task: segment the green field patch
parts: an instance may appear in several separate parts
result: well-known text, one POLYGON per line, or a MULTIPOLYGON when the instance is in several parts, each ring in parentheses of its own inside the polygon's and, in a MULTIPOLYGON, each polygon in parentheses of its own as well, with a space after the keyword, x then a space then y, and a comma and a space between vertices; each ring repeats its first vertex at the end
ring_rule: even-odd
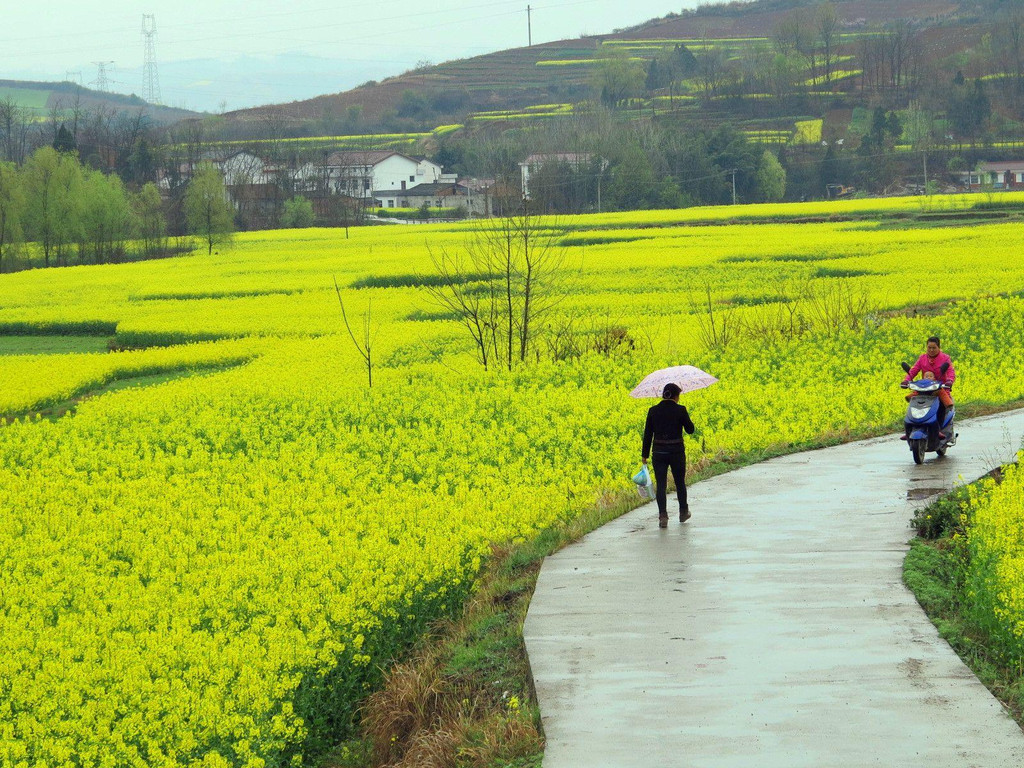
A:
POLYGON ((0 336, 110 336, 116 333, 117 327, 117 322, 97 320, 85 321, 40 321, 36 322, 20 321, 12 321, 0 322, 0 336))
POLYGON ((34 110, 44 110, 47 106, 50 94, 50 91, 46 90, 23 88, 16 88, 0 86, 0 100, 5 100, 10 99, 19 106, 28 108, 34 110))
POLYGON ((51 336, 31 335, 0 336, 0 356, 11 355, 30 355, 107 352, 110 348, 111 336, 77 336, 55 335, 51 336))
POLYGON ((729 264, 776 263, 809 263, 838 260, 857 256, 857 253, 829 253, 821 252, 817 253, 783 254, 777 255, 760 254, 752 255, 739 254, 722 258, 720 262, 729 264))
POLYGON ((741 307, 746 306, 758 306, 775 303, 790 303, 793 299, 790 297, 779 295, 772 295, 760 296, 737 294, 727 299, 723 299, 719 303, 731 306, 741 307))
POLYGON ((540 60, 536 62, 536 66, 541 67, 557 67, 580 66, 590 66, 598 63, 602 59, 568 59, 564 60, 540 60))
POLYGON ((241 362, 211 364, 177 368, 139 375, 125 375, 113 378, 100 386, 88 388, 76 393, 70 398, 46 404, 36 409, 8 414, 0 414, 0 427, 17 420, 39 418, 52 421, 74 412, 78 405, 86 400, 120 390, 147 387, 189 377, 219 373, 250 362, 246 360, 241 362))
POLYGON ((565 247, 577 247, 591 245, 600 245, 618 243, 633 242, 643 240, 652 240, 653 236, 628 235, 618 236, 611 236, 596 235, 592 236, 572 236, 562 239, 558 244, 565 247))
POLYGON ((159 301, 164 300, 179 301, 249 297, 279 295, 287 296, 302 292, 301 290, 281 289, 251 289, 245 290, 206 291, 188 292, 167 292, 132 295, 128 297, 130 301, 159 301))
MULTIPOLYGON (((405 274, 368 276, 351 282, 349 287, 356 289, 375 288, 397 288, 441 286, 450 283, 449 279, 437 274, 420 274, 409 273, 405 274)), ((494 274, 473 272, 459 276, 456 280, 459 284, 490 281, 498 276, 494 274)))
POLYGON ((878 274, 869 270, 845 269, 826 267, 820 267, 814 271, 812 277, 817 278, 848 278, 869 276, 878 274))
POLYGON ((461 320, 461 316, 455 312, 435 311, 434 312, 418 309, 405 316, 404 320, 412 322, 435 322, 461 320))

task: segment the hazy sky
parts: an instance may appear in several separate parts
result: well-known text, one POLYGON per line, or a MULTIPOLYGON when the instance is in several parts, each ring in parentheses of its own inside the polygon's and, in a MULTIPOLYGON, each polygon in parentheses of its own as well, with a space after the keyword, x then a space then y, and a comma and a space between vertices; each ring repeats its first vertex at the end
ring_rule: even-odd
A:
MULTIPOLYGON (((187 83, 175 83, 173 62, 194 59, 235 59, 246 56, 272 57, 296 53, 337 60, 339 78, 348 88, 366 79, 368 70, 378 79, 405 71, 424 59, 435 63, 527 44, 526 5, 532 6, 533 43, 607 32, 699 4, 697 0, 444 0, 389 0, 385 2, 326 2, 322 0, 99 0, 1 0, 0 5, 0 78, 64 80, 69 72, 80 71, 83 85, 96 81, 96 61, 111 61, 112 90, 141 93, 142 23, 142 13, 155 14, 157 63, 168 70, 160 73, 164 103, 187 101, 187 83), (345 77, 346 66, 351 67, 351 77, 345 77)), ((216 95, 237 105, 243 100, 244 83, 223 81, 216 95)), ((264 80, 275 77, 272 67, 259 70, 258 77, 264 80)), ((282 74, 282 82, 295 76, 282 74)))

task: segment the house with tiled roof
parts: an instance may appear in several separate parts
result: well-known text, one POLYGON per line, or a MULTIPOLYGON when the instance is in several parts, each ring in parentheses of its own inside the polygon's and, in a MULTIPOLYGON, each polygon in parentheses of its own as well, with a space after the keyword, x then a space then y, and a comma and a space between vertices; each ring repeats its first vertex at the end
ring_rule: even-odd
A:
POLYGON ((419 184, 404 190, 374 190, 374 198, 379 200, 381 208, 419 208, 425 204, 431 208, 463 208, 470 216, 491 216, 493 205, 489 186, 481 186, 476 180, 456 181, 454 176, 439 182, 419 184))
POLYGON ((979 189, 986 187, 998 190, 1019 190, 1024 189, 1024 160, 1013 160, 1015 161, 983 162, 973 171, 964 171, 957 173, 962 183, 971 189, 979 189))
POLYGON ((393 150, 347 150, 333 152, 320 161, 305 164, 296 172, 296 188, 304 192, 346 196, 373 201, 376 191, 398 192, 423 183, 435 183, 440 179, 442 167, 424 158, 412 157, 393 150))

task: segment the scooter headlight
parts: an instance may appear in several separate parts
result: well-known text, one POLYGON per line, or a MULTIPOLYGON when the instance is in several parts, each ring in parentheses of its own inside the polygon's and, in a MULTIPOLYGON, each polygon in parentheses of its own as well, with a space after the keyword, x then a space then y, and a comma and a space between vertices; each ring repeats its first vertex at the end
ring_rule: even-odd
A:
POLYGON ((930 411, 930 407, 918 407, 910 406, 910 414, 913 420, 921 420, 927 417, 930 411))

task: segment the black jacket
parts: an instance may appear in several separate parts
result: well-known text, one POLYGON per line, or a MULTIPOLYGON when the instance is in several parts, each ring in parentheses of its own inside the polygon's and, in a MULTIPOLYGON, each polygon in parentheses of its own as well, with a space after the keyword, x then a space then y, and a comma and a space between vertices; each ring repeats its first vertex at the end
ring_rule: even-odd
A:
POLYGON ((652 446, 658 453, 684 451, 682 435, 684 428, 687 434, 694 434, 695 427, 685 407, 671 400, 665 399, 649 409, 644 430, 642 453, 643 458, 649 458, 652 446))

